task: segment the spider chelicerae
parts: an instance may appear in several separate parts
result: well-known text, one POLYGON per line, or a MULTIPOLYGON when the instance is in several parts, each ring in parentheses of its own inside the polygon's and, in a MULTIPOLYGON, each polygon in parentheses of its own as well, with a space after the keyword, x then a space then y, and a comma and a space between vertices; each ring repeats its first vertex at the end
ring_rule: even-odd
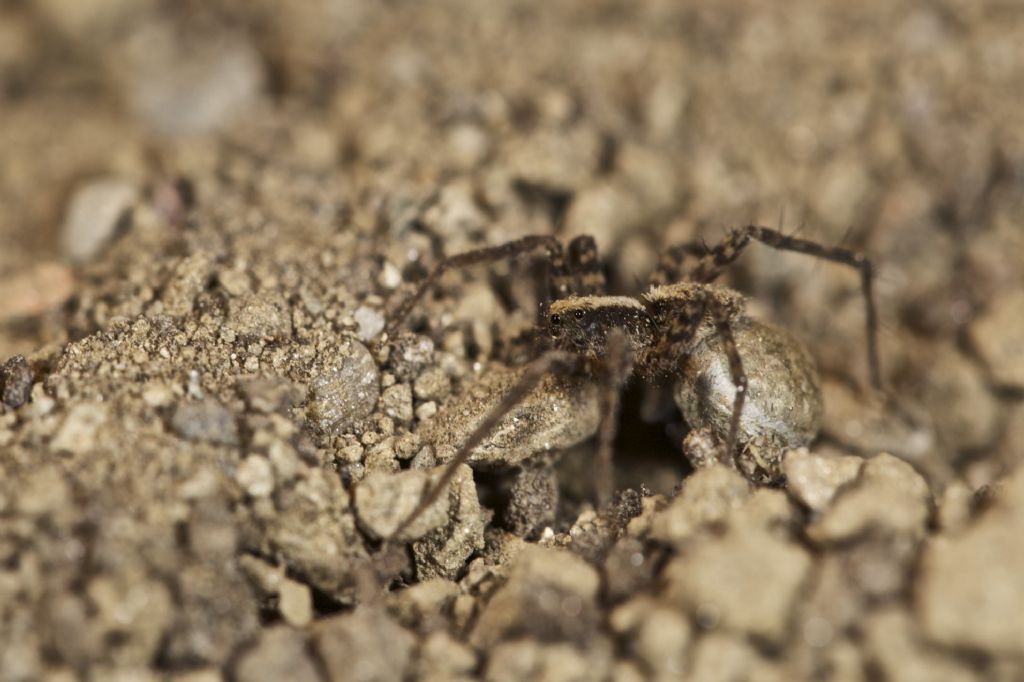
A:
POLYGON ((486 458, 488 449, 513 449, 521 459, 543 450, 563 448, 597 435, 596 487, 601 504, 612 496, 612 448, 617 429, 623 386, 634 376, 647 381, 669 378, 674 382, 673 396, 690 428, 709 434, 729 456, 758 441, 789 449, 811 443, 819 430, 823 408, 816 365, 806 348, 786 331, 746 316, 741 294, 714 283, 751 243, 759 242, 782 251, 796 252, 849 266, 858 272, 865 302, 868 364, 872 386, 880 387, 876 312, 872 290, 873 266, 865 255, 844 247, 826 246, 765 227, 750 225, 732 231, 716 246, 685 244, 666 250, 646 292, 638 297, 608 296, 594 238, 580 235, 564 245, 554 236, 534 235, 448 257, 441 261, 391 315, 383 339, 393 338, 415 306, 447 271, 538 253, 546 266, 534 359, 514 373, 511 380, 491 382, 475 394, 447 406, 435 419, 449 440, 448 466, 392 535, 396 538, 440 496, 461 464, 486 458))

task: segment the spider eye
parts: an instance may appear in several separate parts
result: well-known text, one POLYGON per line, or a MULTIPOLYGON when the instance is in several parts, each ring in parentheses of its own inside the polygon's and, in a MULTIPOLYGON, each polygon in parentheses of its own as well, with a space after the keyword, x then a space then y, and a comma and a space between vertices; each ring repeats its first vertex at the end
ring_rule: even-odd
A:
POLYGON ((583 319, 584 315, 584 311, 582 310, 578 310, 574 311, 574 317, 578 320, 583 319))
POLYGON ((557 314, 552 314, 550 317, 550 323, 553 325, 559 325, 561 321, 560 316, 557 314))

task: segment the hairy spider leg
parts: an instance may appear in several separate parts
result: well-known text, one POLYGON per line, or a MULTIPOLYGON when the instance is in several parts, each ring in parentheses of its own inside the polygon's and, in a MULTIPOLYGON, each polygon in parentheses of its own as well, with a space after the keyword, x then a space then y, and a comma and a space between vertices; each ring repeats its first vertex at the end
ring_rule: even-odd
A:
POLYGON ((609 331, 607 346, 607 362, 602 373, 602 382, 600 396, 600 416, 599 420, 596 477, 595 487, 597 492, 598 502, 601 506, 609 502, 614 492, 613 457, 614 440, 618 430, 623 388, 631 373, 634 359, 624 331, 620 327, 609 331))
POLYGON ((731 319, 736 311, 710 289, 702 288, 694 291, 685 301, 671 298, 647 299, 647 306, 652 309, 652 318, 669 321, 658 340, 656 352, 650 355, 659 363, 649 371, 677 376, 683 359, 689 351, 696 334, 706 315, 710 315, 718 333, 718 337, 729 364, 730 376, 736 389, 726 446, 729 453, 734 452, 742 410, 746 400, 748 381, 732 330, 731 319))
POLYGON ((573 238, 567 245, 567 274, 571 279, 571 289, 568 293, 579 296, 595 295, 605 293, 606 283, 601 264, 598 257, 598 251, 595 240, 591 236, 584 235, 573 238))
POLYGON ((731 325, 731 310, 712 297, 709 301, 709 307, 718 333, 718 337, 729 363, 730 375, 735 387, 735 394, 729 432, 726 444, 726 451, 731 456, 735 449, 740 418, 747 395, 748 379, 745 373, 742 360, 737 348, 731 325))
POLYGON ((652 319, 659 321, 659 332, 653 351, 648 354, 650 366, 644 368, 646 374, 653 376, 665 375, 674 377, 678 376, 681 362, 687 353, 708 308, 709 295, 698 291, 693 297, 678 301, 667 299, 655 301, 648 299, 645 302, 650 311, 652 319))
POLYGON ((663 252, 659 258, 659 262, 655 270, 651 275, 648 282, 650 286, 660 286, 682 281, 685 275, 684 266, 688 257, 704 257, 708 252, 708 248, 702 242, 685 242, 672 245, 663 252))
POLYGON ((805 239, 789 236, 771 228, 750 225, 734 230, 718 244, 712 247, 688 275, 693 281, 709 283, 718 278, 728 266, 732 264, 752 239, 778 250, 795 252, 850 266, 859 272, 862 291, 865 302, 868 363, 871 383, 875 389, 881 389, 881 373, 877 337, 878 320, 873 291, 873 267, 869 258, 862 253, 842 247, 827 246, 805 239))
POLYGON ((531 235, 496 246, 480 248, 445 258, 437 264, 424 280, 420 283, 415 292, 404 300, 390 317, 385 332, 389 338, 393 337, 415 306, 429 290, 436 286, 442 276, 449 270, 514 258, 544 248, 548 259, 552 264, 550 272, 556 272, 561 265, 562 257, 562 245, 555 237, 547 235, 531 235))
POLYGON ((474 450, 512 409, 533 391, 548 373, 558 370, 568 374, 579 368, 580 359, 576 354, 559 350, 550 350, 528 364, 518 382, 470 435, 450 461, 440 478, 431 486, 425 489, 422 499, 404 521, 393 532, 390 538, 396 538, 421 516, 439 497, 451 481, 460 465, 466 462, 474 450))

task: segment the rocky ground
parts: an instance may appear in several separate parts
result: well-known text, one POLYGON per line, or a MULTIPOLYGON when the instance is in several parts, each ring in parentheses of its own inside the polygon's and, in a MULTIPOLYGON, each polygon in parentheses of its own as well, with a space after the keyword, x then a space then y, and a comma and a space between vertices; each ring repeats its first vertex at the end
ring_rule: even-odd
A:
MULTIPOLYGON (((1024 11, 1008 2, 594 2, 232 2, 0 0, 0 678, 7 680, 679 680, 1024 680, 1024 230, 1024 11), (453 449, 452 408, 475 395, 499 397, 525 354, 538 300, 529 260, 448 274, 389 345, 379 342, 389 311, 442 256, 532 233, 596 236, 615 293, 637 295, 668 244, 722 238, 727 228, 753 221, 869 253, 876 263, 885 393, 868 388, 862 301, 855 272, 753 245, 727 279, 757 316, 786 327, 805 342, 824 375, 825 428, 810 448, 784 453, 784 485, 757 486, 724 464, 692 469, 679 450, 685 428, 676 412, 659 408, 658 387, 630 387, 616 453, 618 495, 608 507, 593 508, 593 443, 458 472, 447 494, 394 541, 386 543, 453 449)), ((566 388, 566 405, 591 387, 566 388)))

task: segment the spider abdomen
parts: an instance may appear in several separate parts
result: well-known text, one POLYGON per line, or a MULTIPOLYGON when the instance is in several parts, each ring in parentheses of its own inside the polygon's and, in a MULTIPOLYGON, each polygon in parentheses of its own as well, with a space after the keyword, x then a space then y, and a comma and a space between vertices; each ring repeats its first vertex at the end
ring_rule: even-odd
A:
MULTIPOLYGON (((820 429, 823 407, 819 377, 815 361, 805 347, 786 330, 740 315, 731 320, 732 331, 748 382, 747 396, 740 417, 736 440, 740 448, 755 438, 766 438, 782 447, 792 448, 810 444, 820 429)), ((675 387, 674 398, 690 428, 707 428, 724 441, 728 435, 736 392, 727 357, 718 334, 709 324, 696 341, 684 362, 682 378, 675 387)))

